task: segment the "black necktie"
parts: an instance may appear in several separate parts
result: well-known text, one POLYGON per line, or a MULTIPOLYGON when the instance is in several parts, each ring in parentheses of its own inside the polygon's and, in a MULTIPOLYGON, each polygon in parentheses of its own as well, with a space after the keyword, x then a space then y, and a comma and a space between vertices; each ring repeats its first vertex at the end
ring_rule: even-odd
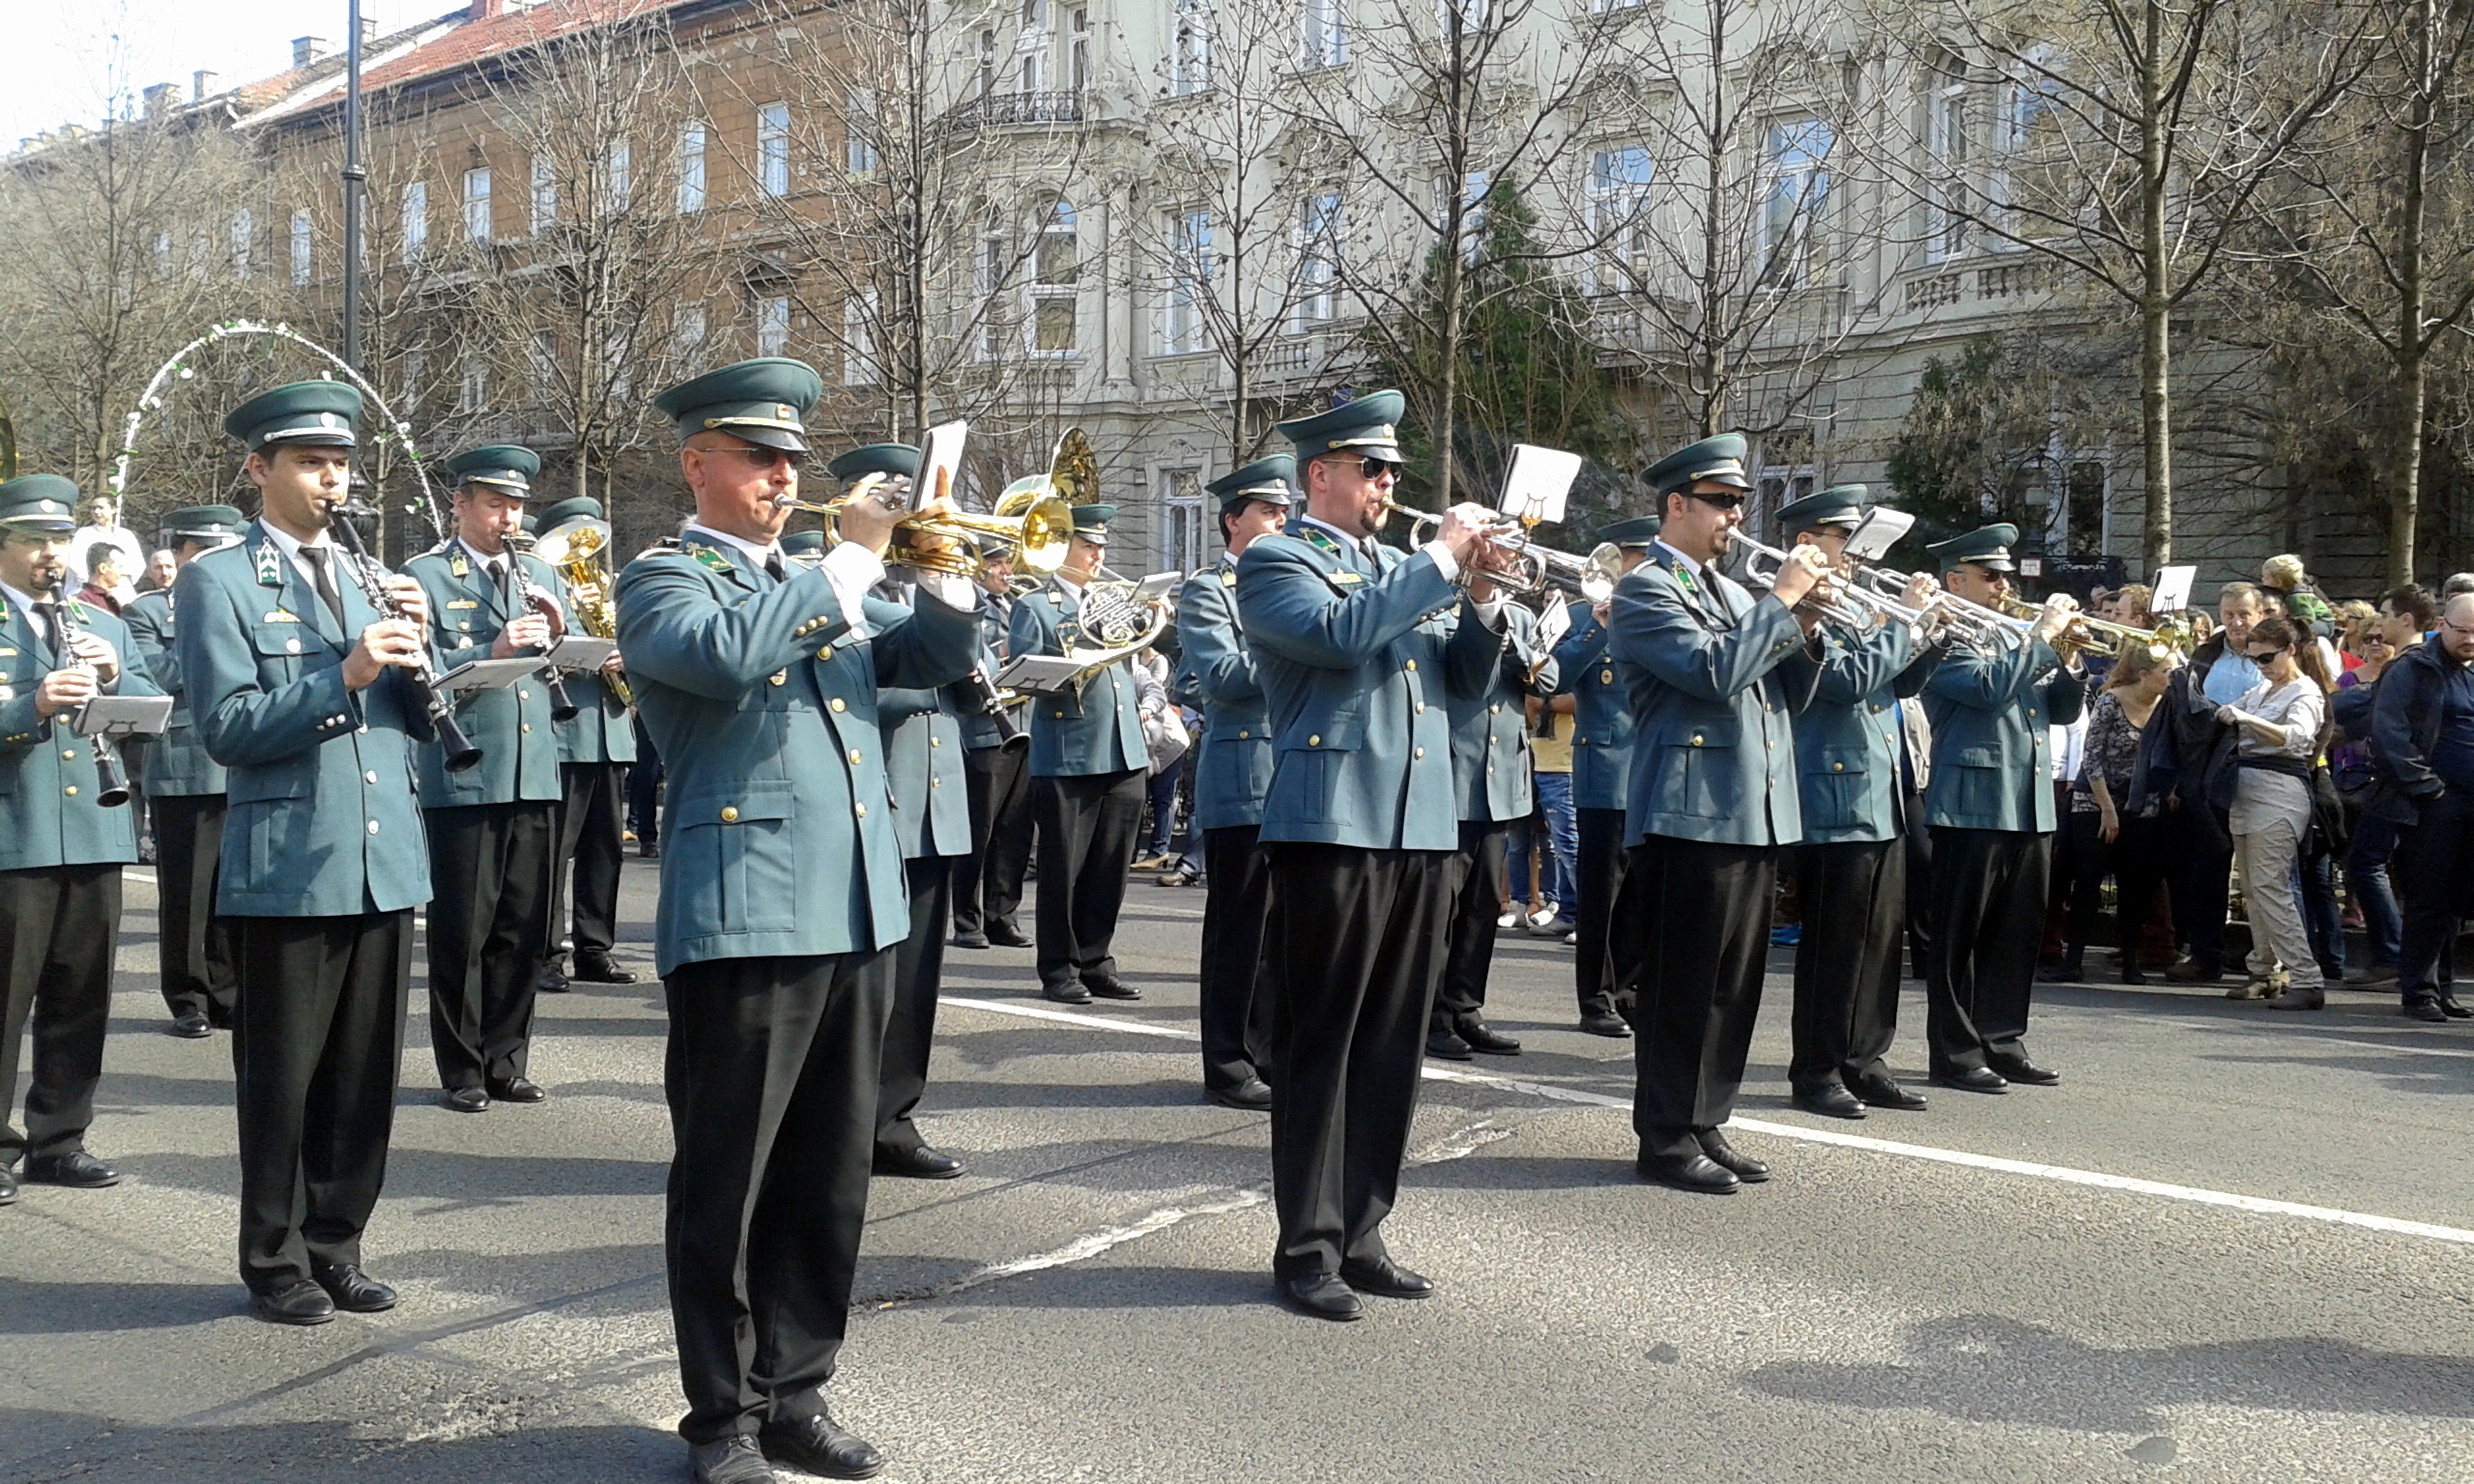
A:
POLYGON ((43 638, 53 659, 57 661, 61 658, 63 647, 61 642, 60 605, 57 601, 39 601, 33 604, 33 613, 43 620, 43 638))
POLYGON ((779 550, 768 552, 764 563, 764 570, 771 579, 778 584, 786 581, 787 571, 783 556, 779 550))
POLYGON ((314 591, 341 630, 345 622, 340 595, 333 579, 330 563, 331 552, 324 548, 304 546, 300 549, 302 556, 311 564, 314 591))

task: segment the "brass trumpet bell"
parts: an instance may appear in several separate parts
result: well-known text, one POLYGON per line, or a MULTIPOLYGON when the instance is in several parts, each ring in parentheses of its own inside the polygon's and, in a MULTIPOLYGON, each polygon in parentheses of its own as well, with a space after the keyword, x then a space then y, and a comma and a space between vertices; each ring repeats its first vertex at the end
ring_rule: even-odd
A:
MULTIPOLYGON (((1041 572, 1053 571, 1069 555, 1072 525, 1071 507, 1066 501, 1039 491, 1017 492, 1021 485, 1037 481, 1019 481, 1000 498, 995 511, 987 515, 958 510, 930 510, 899 522, 884 556, 886 565, 975 578, 985 570, 976 553, 976 541, 985 538, 1018 547, 1022 565, 1041 572), (920 535, 942 537, 954 544, 949 550, 923 550, 914 539, 920 535)), ((873 497, 887 476, 874 473, 855 480, 845 494, 824 502, 776 497, 777 505, 834 517, 851 500, 873 497)), ((830 526, 825 533, 828 548, 839 541, 830 526)))

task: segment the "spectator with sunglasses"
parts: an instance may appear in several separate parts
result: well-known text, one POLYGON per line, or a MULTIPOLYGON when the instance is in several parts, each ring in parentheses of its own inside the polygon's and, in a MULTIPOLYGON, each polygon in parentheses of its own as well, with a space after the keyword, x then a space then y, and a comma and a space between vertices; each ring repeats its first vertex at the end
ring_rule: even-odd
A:
POLYGON ((2334 687, 2316 644, 2288 617, 2267 617, 2253 627, 2243 650, 2262 677, 2235 702, 2220 706, 2215 718, 2236 733, 2237 774, 2229 818, 2252 937, 2248 981, 2227 993, 2232 999, 2266 999, 2273 1010, 2316 1011, 2325 1003, 2323 971, 2297 908, 2293 872, 2312 820, 2316 762, 2324 739, 2328 694, 2334 687))
POLYGON ((2365 813, 2395 821, 2400 831, 2391 875, 2403 900, 2401 986, 2403 1014, 2427 1021, 2474 1016, 2452 993, 2448 953, 2460 920, 2474 909, 2474 592, 2448 599, 2434 634, 2392 662, 2379 684, 2373 706, 2371 751, 2382 783, 2365 813))

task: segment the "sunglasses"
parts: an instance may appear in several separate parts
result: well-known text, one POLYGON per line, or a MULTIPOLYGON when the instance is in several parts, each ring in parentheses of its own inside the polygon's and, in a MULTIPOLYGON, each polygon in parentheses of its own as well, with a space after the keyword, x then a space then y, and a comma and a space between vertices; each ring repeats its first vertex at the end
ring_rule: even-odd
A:
POLYGON ((1342 468, 1354 471, 1370 482, 1379 481, 1388 473, 1397 478, 1405 471, 1405 465, 1371 456, 1358 456, 1354 457, 1335 456, 1326 461, 1342 468))
POLYGON ((728 451, 741 457, 752 467, 759 470, 770 470, 778 463, 786 464, 794 471, 803 466, 805 454, 765 446, 748 444, 732 447, 728 451))
POLYGON ((1745 498, 1740 493, 1696 493, 1686 492, 1689 499, 1718 509, 1730 510, 1741 508, 1745 498))

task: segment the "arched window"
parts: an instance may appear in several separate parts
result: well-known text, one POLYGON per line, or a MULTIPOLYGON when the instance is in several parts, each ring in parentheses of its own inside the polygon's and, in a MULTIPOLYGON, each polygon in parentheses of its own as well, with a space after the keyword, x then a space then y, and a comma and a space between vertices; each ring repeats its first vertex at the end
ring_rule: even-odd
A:
POLYGON ((1070 201, 1060 195, 1047 198, 1035 208, 1034 223, 1038 235, 1029 288, 1032 350, 1049 355, 1067 355, 1077 350, 1077 301, 1079 279, 1079 221, 1070 201))

